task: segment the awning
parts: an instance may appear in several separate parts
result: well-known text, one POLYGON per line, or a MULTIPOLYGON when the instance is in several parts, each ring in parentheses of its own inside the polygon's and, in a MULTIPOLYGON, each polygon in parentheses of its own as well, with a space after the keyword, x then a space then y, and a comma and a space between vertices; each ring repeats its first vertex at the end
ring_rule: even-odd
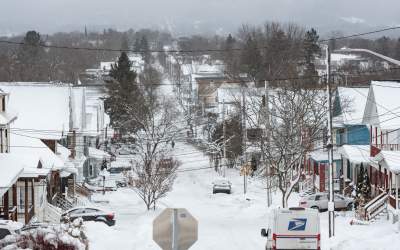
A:
POLYGON ((352 163, 358 164, 365 163, 369 163, 371 162, 370 155, 370 146, 368 145, 344 145, 339 148, 338 147, 338 152, 345 158, 349 160, 352 163))
MULTIPOLYGON (((328 151, 317 150, 310 153, 309 154, 310 158, 316 162, 323 163, 327 163, 329 162, 328 155, 328 151)), ((336 151, 334 151, 333 155, 333 159, 334 161, 341 160, 341 155, 336 151)))
POLYGON ((50 169, 42 168, 33 168, 25 167, 20 177, 27 178, 34 178, 45 177, 50 173, 50 169))

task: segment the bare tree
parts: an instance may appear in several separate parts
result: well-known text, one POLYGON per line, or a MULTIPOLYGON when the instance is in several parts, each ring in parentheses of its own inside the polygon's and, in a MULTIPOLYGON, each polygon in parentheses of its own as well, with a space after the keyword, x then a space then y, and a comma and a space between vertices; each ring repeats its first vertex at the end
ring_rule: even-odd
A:
POLYGON ((137 158, 133 163, 133 173, 136 178, 135 185, 135 189, 140 197, 146 205, 147 209, 154 208, 155 210, 157 200, 165 196, 171 190, 175 177, 176 170, 178 165, 177 161, 173 159, 171 152, 173 142, 179 132, 175 120, 179 115, 176 109, 173 101, 165 98, 160 98, 159 101, 150 96, 146 99, 147 105, 147 111, 145 115, 140 117, 136 116, 136 112, 132 111, 132 119, 140 125, 141 129, 135 132, 133 136, 136 139, 134 144, 137 158))
MULTIPOLYGON (((307 154, 314 149, 314 145, 318 142, 322 140, 324 128, 326 125, 326 98, 323 90, 311 90, 282 85, 282 87, 273 90, 272 94, 269 98, 267 105, 270 107, 269 116, 268 132, 268 136, 259 141, 259 147, 264 159, 266 167, 269 167, 269 177, 276 179, 276 185, 282 194, 282 206, 287 207, 288 198, 291 194, 295 186, 299 181, 302 174, 302 165, 307 154)), ((259 109, 260 119, 265 116, 265 109, 262 108, 262 100, 248 104, 253 106, 253 110, 259 109)))

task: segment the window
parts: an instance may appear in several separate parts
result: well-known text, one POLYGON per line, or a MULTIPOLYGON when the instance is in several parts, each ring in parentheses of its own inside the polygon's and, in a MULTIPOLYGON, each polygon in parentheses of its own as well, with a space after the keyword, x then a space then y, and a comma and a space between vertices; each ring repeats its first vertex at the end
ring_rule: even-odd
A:
POLYGON ((316 199, 314 200, 327 200, 327 195, 316 195, 316 199))
POLYGON ((71 211, 70 210, 69 215, 75 215, 79 214, 84 213, 84 209, 76 209, 71 211))
POLYGON ((97 213, 99 210, 92 208, 86 208, 84 212, 87 213, 97 213))
POLYGON ((336 195, 334 197, 335 200, 344 200, 344 198, 340 196, 336 195))

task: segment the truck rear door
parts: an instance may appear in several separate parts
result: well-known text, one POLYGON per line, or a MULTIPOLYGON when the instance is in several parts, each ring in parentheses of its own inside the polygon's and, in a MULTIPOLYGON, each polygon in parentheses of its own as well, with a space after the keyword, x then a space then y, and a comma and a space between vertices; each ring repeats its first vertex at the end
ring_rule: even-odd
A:
POLYGON ((277 229, 273 237, 273 242, 275 237, 275 243, 276 249, 318 249, 320 236, 319 231, 319 221, 317 212, 313 214, 301 213, 279 213, 277 220, 277 229))

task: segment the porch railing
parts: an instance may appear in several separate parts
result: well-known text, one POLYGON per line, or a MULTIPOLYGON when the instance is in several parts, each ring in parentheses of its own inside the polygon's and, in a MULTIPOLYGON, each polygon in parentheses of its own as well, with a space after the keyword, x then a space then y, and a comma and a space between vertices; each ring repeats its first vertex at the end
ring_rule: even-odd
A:
POLYGON ((375 144, 376 147, 382 150, 395 151, 399 151, 400 149, 400 144, 375 144))
POLYGON ((34 207, 31 205, 30 204, 28 211, 28 221, 27 219, 28 223, 34 216, 34 207))
MULTIPOLYGON (((15 206, 11 207, 9 207, 8 212, 8 216, 6 217, 10 220, 17 221, 18 216, 17 213, 17 207, 15 206)), ((5 218, 6 218, 5 213, 4 215, 5 210, 4 212, 4 206, 0 206, 0 217, 5 218)))

